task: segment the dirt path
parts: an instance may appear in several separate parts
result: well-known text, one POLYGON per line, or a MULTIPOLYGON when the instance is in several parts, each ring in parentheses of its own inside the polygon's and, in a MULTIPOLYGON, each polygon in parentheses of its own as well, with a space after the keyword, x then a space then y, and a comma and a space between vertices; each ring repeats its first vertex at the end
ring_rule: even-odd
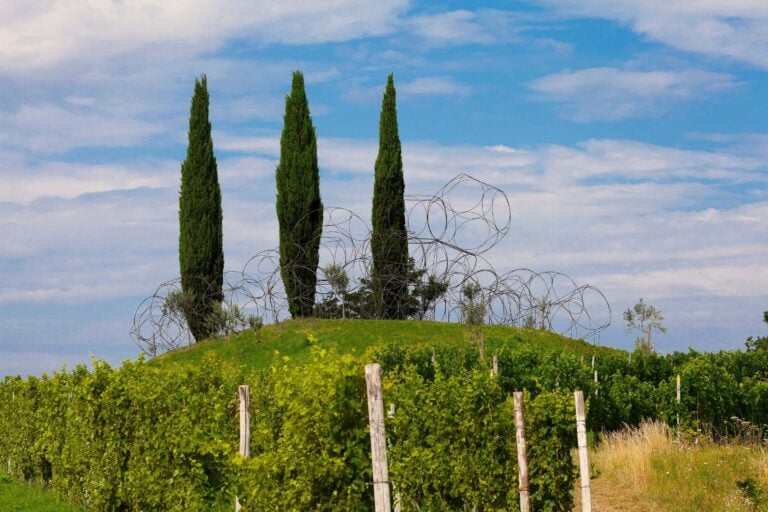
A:
MULTIPOLYGON (((649 508, 648 504, 639 502, 631 499, 633 493, 629 490, 623 491, 611 487, 609 483, 605 480, 598 478, 591 481, 592 507, 592 512, 656 512, 654 508, 649 508)), ((574 492, 575 500, 575 504, 573 512, 581 512, 581 490, 578 482, 574 492)))

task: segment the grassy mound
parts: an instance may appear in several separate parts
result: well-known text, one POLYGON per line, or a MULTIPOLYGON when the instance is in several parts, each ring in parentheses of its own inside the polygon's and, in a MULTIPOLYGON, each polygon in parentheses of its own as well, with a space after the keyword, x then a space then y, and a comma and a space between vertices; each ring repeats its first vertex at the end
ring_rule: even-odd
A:
MULTIPOLYGON (((252 368, 266 368, 278 357, 288 356, 294 363, 308 362, 311 346, 317 343, 340 354, 349 354, 360 357, 369 349, 395 344, 403 346, 443 345, 475 343, 478 336, 463 324, 408 320, 340 320, 299 319, 266 326, 257 331, 245 331, 224 339, 207 340, 163 355, 153 360, 152 364, 160 366, 178 364, 199 364, 213 352, 220 360, 235 361, 252 368)), ((576 340, 547 331, 495 325, 481 326, 486 354, 491 355, 502 347, 532 347, 543 351, 568 350, 586 357, 603 353, 616 353, 620 350, 596 346, 581 340, 576 340)))

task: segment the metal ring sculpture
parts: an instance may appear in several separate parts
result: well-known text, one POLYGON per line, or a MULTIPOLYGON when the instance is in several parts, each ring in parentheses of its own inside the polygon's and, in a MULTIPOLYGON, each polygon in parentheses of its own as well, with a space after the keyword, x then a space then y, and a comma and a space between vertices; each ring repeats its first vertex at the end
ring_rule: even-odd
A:
MULTIPOLYGON (((551 271, 537 272, 524 268, 499 273, 484 256, 508 234, 511 226, 511 211, 508 197, 501 189, 462 173, 452 179, 433 196, 406 196, 411 279, 404 286, 410 296, 430 278, 444 285, 441 295, 414 307, 413 303, 398 315, 454 322, 464 321, 468 285, 476 287, 478 294, 470 299, 483 305, 483 321, 487 323, 542 328, 582 338, 595 337, 611 323, 611 308, 606 298, 595 286, 578 284, 565 274, 551 271)), ((363 305, 371 302, 371 228, 359 215, 345 208, 327 208, 324 213, 319 260, 315 293, 316 315, 322 317, 377 318, 376 309, 363 305)), ((266 323, 281 322, 289 317, 287 300, 281 276, 280 255, 276 248, 256 253, 239 272, 227 272, 224 278, 222 310, 233 310, 266 323)), ((180 292, 179 278, 164 283, 138 306, 130 334, 135 343, 151 356, 194 342, 186 324, 183 313, 173 302, 180 292)), ((238 317, 239 325, 247 322, 238 317)))

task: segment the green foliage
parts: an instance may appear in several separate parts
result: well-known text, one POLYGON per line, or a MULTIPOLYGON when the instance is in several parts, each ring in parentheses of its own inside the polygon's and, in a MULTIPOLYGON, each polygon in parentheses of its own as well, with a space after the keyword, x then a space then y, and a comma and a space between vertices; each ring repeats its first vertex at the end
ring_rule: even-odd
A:
MULTIPOLYGON (((368 277, 360 279, 360 286, 353 292, 347 292, 348 278, 344 272, 331 265, 322 270, 333 290, 333 294, 325 298, 323 302, 316 307, 316 315, 323 318, 344 318, 367 319, 384 318, 381 307, 380 294, 377 290, 374 277, 368 277)), ((409 257, 406 273, 406 287, 404 299, 399 308, 402 318, 424 319, 435 304, 446 292, 449 284, 433 275, 427 275, 426 269, 416 269, 414 260, 409 257)))
POLYGON ((369 508, 372 499, 370 459, 370 441, 367 434, 367 412, 364 375, 360 366, 349 357, 338 358, 320 348, 314 348, 313 363, 308 367, 276 366, 252 385, 252 409, 257 412, 252 423, 251 458, 240 460, 238 495, 245 510, 322 510, 333 511, 362 510, 369 508))
POLYGON ((501 510, 516 506, 517 498, 512 482, 516 480, 516 462, 514 416, 501 389, 487 371, 462 372, 454 375, 445 375, 438 369, 433 381, 425 380, 412 365, 386 381, 385 401, 395 405, 395 414, 388 421, 390 475, 405 510, 501 510))
POLYGON ((571 457, 571 449, 575 444, 575 407, 573 394, 567 391, 548 391, 538 395, 526 410, 526 430, 528 435, 529 475, 531 498, 531 509, 544 512, 570 512, 573 508, 573 491, 576 478, 576 470, 571 457))
POLYGON ((372 279, 373 294, 377 312, 376 317, 386 319, 400 319, 408 317, 404 306, 407 300, 408 246, 408 239, 405 214, 404 183, 401 147, 398 131, 396 104, 396 94, 392 73, 388 77, 382 103, 379 131, 379 149, 375 165, 372 216, 371 251, 373 260, 372 279))
POLYGON ((224 264, 223 246, 221 196, 211 134, 211 126, 208 119, 209 101, 206 76, 204 74, 200 80, 196 80, 190 115, 187 154, 181 168, 181 187, 179 199, 179 258, 182 289, 186 297, 182 304, 186 320, 192 334, 197 341, 210 336, 206 321, 216 304, 222 301, 223 268, 224 264))
POLYGON ((447 282, 441 280, 435 275, 426 275, 426 269, 418 271, 410 271, 409 274, 410 302, 409 300, 408 316, 419 320, 423 320, 429 311, 440 298, 444 296, 448 288, 447 282))
POLYGON ((252 314, 248 313, 237 304, 227 305, 215 304, 211 314, 206 319, 207 327, 211 336, 228 336, 246 329, 259 330, 263 325, 262 319, 252 314))
POLYGON ((752 505, 753 509, 757 509, 757 506, 762 502, 765 493, 757 480, 751 476, 736 482, 737 486, 745 498, 752 505))
POLYGON ((284 121, 280 145, 280 158, 276 171, 276 184, 277 192, 276 207, 279 226, 280 268, 291 315, 295 317, 312 316, 315 299, 316 274, 319 257, 319 248, 323 217, 323 207, 320 194, 316 136, 304 87, 304 79, 301 72, 294 71, 291 92, 286 98, 284 121))
MULTIPOLYGON (((83 366, 49 376, 0 380, 0 458, 16 479, 43 483, 70 503, 96 511, 229 510, 236 492, 247 510, 359 510, 371 507, 369 444, 362 363, 378 360, 384 369, 385 403, 395 405, 395 415, 387 420, 391 474, 404 507, 437 510, 500 510, 517 508, 513 416, 508 397, 513 390, 525 389, 531 490, 536 510, 568 510, 574 478, 569 452, 573 445, 573 389, 582 389, 589 400, 588 425, 593 431, 612 430, 650 416, 672 422, 679 413, 684 428, 710 429, 715 435, 734 435, 740 425, 768 423, 768 354, 761 352, 681 353, 665 355, 634 353, 630 361, 628 354, 563 340, 546 333, 485 326, 488 350, 498 356, 500 374, 494 378, 475 347, 465 342, 463 326, 424 322, 302 320, 240 334, 245 343, 208 341, 183 354, 201 353, 200 359, 126 362, 119 370, 97 361, 91 371, 83 366), (237 385, 251 384, 252 412, 251 459, 237 457, 237 385), (247 345, 272 364, 241 363, 247 345), (682 374, 683 402, 678 406, 675 400, 675 375, 682 374), (595 368, 600 374, 600 385, 594 386, 590 353, 597 354, 595 368), (384 344, 382 336, 399 342, 384 344)), ((746 433, 758 440, 759 427, 746 433)))
POLYGON ((151 368, 142 362, 126 362, 119 371, 95 360, 93 372, 80 365, 71 372, 25 381, 7 378, 0 386, 0 427, 5 434, 0 450, 4 461, 10 461, 11 475, 25 480, 46 482, 49 488, 72 504, 96 511, 208 511, 229 504, 230 472, 226 471, 236 438, 236 425, 232 414, 238 373, 219 366, 216 361, 210 361, 198 368, 164 372, 151 368))
MULTIPOLYGON (((257 331, 264 325, 261 318, 247 312, 237 304, 226 304, 214 302, 207 317, 203 319, 203 324, 208 337, 227 336, 249 329, 257 331)), ((193 300, 190 294, 176 289, 167 295, 163 304, 162 315, 180 319, 185 311, 193 305, 193 300)))
MULTIPOLYGON (((297 365, 288 357, 275 353, 271 367, 255 371, 227 364, 211 355, 197 365, 168 365, 158 369, 141 361, 124 363, 119 370, 97 361, 91 371, 84 367, 38 379, 6 378, 0 386, 0 460, 10 460, 14 478, 46 482, 50 489, 71 503, 96 511, 129 511, 222 510, 230 508, 236 493, 246 511, 268 509, 347 511, 370 508, 372 496, 364 373, 360 359, 325 349, 324 334, 304 333, 303 346, 310 340, 311 360, 297 365), (237 384, 251 384, 252 418, 251 457, 245 460, 237 456, 237 384)), ((475 348, 465 345, 434 346, 402 351, 395 344, 380 352, 385 369, 385 401, 396 404, 395 416, 387 420, 393 477, 405 503, 421 503, 424 507, 451 509, 458 504, 476 504, 479 510, 516 509, 514 428, 506 391, 479 361, 475 348)), ((558 431, 543 419, 544 437, 558 431)), ((542 459, 549 472, 559 467, 554 462, 542 459)), ((370 352, 361 359, 368 362, 377 354, 370 352)), ((548 418, 543 409, 537 417, 548 418)))

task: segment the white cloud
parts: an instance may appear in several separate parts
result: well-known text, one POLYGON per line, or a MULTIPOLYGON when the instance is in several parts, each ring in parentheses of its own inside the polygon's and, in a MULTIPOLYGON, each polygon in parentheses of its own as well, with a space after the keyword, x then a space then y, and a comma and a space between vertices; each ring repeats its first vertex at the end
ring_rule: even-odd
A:
POLYGON ((636 141, 601 139, 591 139, 573 147, 554 145, 548 147, 545 166, 549 179, 557 182, 566 183, 598 177, 616 180, 649 181, 671 181, 686 178, 691 181, 714 180, 720 179, 734 182, 755 181, 761 182, 767 180, 763 172, 767 160, 731 151, 695 151, 655 145, 636 141))
POLYGON ((487 16, 482 16, 475 12, 464 10, 457 10, 437 14, 416 16, 408 20, 414 33, 435 45, 444 46, 450 46, 466 44, 490 44, 496 41, 497 37, 489 28, 487 24, 489 20, 487 16))
POLYGON ((353 0, 329 0, 308 3, 298 0, 249 2, 241 0, 223 3, 206 0, 170 0, 160 3, 147 0, 129 0, 122 2, 67 0, 49 0, 42 2, 14 2, 3 5, 0 26, 0 70, 11 71, 27 70, 50 66, 73 60, 97 59, 119 55, 154 46, 175 46, 177 51, 207 52, 215 49, 228 38, 247 38, 264 43, 300 44, 349 40, 361 37, 384 34, 392 30, 401 15, 408 7, 408 0, 382 2, 353 0))
MULTIPOLYGON (((400 81, 396 80, 395 84, 399 100, 406 100, 428 96, 445 96, 464 97, 472 94, 472 88, 467 84, 459 82, 447 76, 427 76, 416 78, 410 81, 400 81)), ((374 104, 380 102, 384 91, 384 84, 371 86, 367 85, 354 84, 343 93, 343 97, 350 102, 365 104, 374 104)))
POLYGON ((2 178, 5 185, 0 191, 0 202, 28 203, 37 199, 47 197, 54 197, 70 199, 86 194, 129 189, 167 187, 178 186, 179 178, 179 162, 163 161, 158 160, 130 166, 54 162, 37 165, 26 165, 17 161, 14 167, 2 169, 2 178))
POLYGON ((126 119, 112 113, 90 109, 80 112, 50 104, 38 104, 34 105, 23 105, 15 112, 8 114, 0 114, 0 120, 6 128, 0 134, 0 142, 18 148, 23 148, 42 154, 59 152, 77 147, 104 146, 118 147, 131 146, 163 131, 163 127, 153 123, 136 119, 126 119))
POLYGON ((471 94, 471 87, 467 85, 455 81, 447 77, 423 77, 403 84, 398 87, 398 93, 404 97, 426 95, 442 95, 465 96, 471 94))
POLYGON ((275 156, 279 154, 280 147, 279 144, 279 136, 238 136, 225 133, 216 137, 214 144, 217 149, 225 151, 238 152, 247 152, 271 155, 275 156))
POLYGON ((636 71, 607 67, 602 67, 555 73, 535 80, 527 85, 536 92, 539 99, 560 104, 564 115, 576 121, 585 122, 596 120, 613 121, 635 117, 655 116, 668 110, 674 105, 698 99, 704 99, 721 92, 733 89, 737 84, 732 75, 696 70, 668 71, 636 71))
POLYGON ((763 0, 680 0, 676 1, 662 0, 535 0, 541 4, 552 7, 568 16, 583 16, 614 20, 629 26, 635 31, 651 39, 681 50, 731 59, 765 68, 768 67, 768 31, 764 30, 768 22, 768 3, 763 0))

